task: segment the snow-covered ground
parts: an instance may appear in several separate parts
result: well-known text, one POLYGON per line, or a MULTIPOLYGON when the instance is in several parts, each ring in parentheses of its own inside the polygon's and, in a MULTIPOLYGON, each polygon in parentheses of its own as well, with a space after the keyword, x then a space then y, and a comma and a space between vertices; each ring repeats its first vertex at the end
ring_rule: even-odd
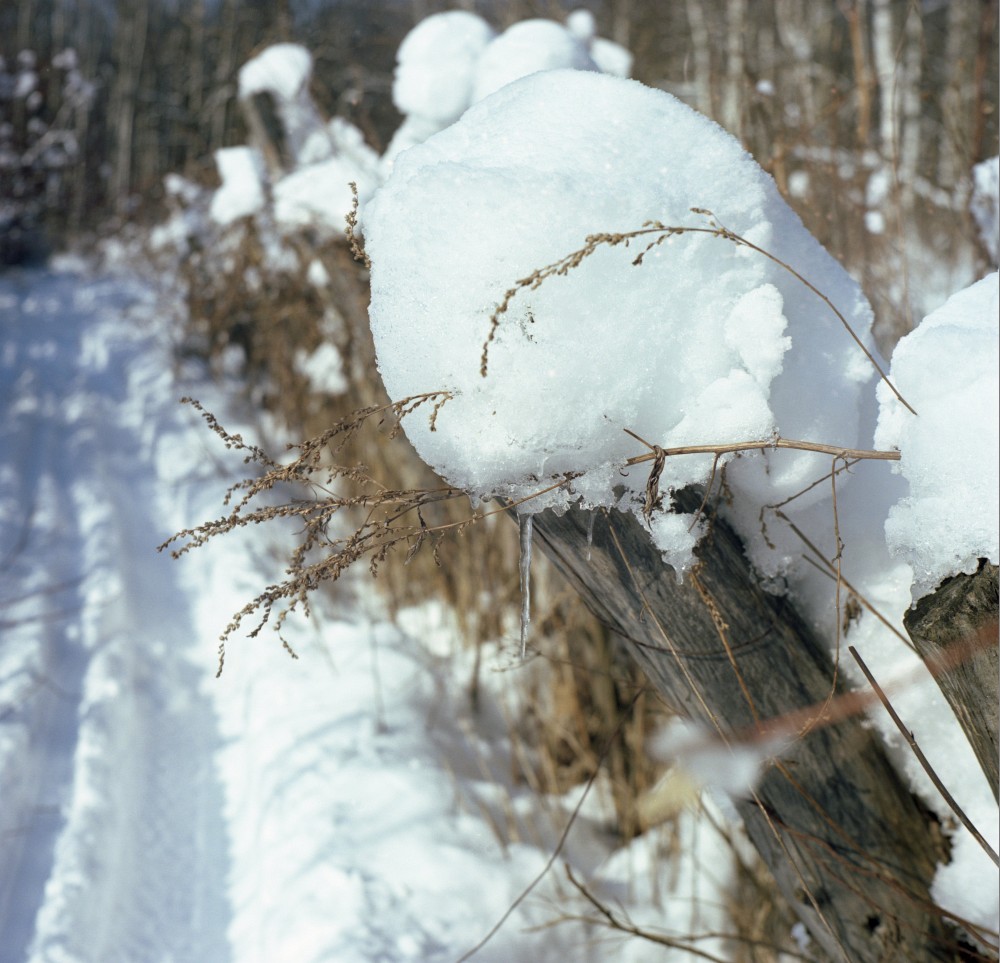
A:
MULTIPOLYGON (((300 660, 292 661, 273 638, 231 639, 224 674, 215 680, 217 637, 232 613, 281 571, 274 537, 257 530, 232 534, 178 562, 155 550, 173 532, 221 513, 221 496, 242 466, 177 398, 196 394, 231 427, 251 435, 258 430, 193 363, 176 363, 168 317, 149 287, 130 276, 93 276, 65 262, 56 268, 0 276, 0 572, 0 963, 32 961, 223 963, 227 961, 453 961, 476 945, 546 863, 581 793, 545 801, 513 783, 503 694, 511 688, 509 673, 488 673, 485 703, 474 716, 456 679, 468 678, 469 663, 431 607, 408 613, 409 635, 385 621, 363 584, 351 584, 312 621, 291 628, 300 660)), ((614 853, 598 789, 588 799, 552 872, 475 958, 486 961, 687 959, 689 955, 578 923, 543 925, 586 908, 565 882, 563 860, 607 900, 624 902, 633 920, 681 934, 724 927, 720 904, 730 865, 728 851, 705 822, 679 821, 680 845, 692 855, 667 876, 657 869, 656 833, 614 853)), ((698 949, 722 951, 720 941, 702 940, 698 949)))

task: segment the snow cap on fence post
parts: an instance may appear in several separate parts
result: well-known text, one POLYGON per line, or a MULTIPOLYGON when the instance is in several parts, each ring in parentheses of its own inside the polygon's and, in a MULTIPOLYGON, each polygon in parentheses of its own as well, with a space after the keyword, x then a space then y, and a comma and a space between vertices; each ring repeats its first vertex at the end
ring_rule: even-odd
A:
MULTIPOLYGON (((620 472, 625 460, 644 451, 625 428, 661 447, 768 439, 776 434, 857 446, 860 398, 874 374, 869 361, 828 306, 785 266, 791 267, 824 293, 868 344, 871 310, 855 283, 806 231, 770 178, 727 132, 671 96, 631 81, 588 71, 542 72, 514 82, 472 107, 457 123, 399 157, 392 175, 363 212, 366 245, 373 261, 371 319, 382 375, 391 398, 445 388, 455 396, 439 412, 433 431, 426 418, 410 417, 405 430, 423 458, 453 483, 479 495, 527 496, 567 473, 582 473, 568 486, 522 506, 522 512, 573 502, 642 511, 649 465, 620 472), (628 241, 607 237, 574 265, 535 284, 516 282, 588 245, 588 235, 634 232, 653 219, 662 225, 628 241), (733 238, 733 234, 770 253, 784 265, 733 238), (654 240, 638 267, 632 261, 654 240)), ((738 458, 727 479, 737 493, 770 502, 797 491, 828 468, 829 456, 792 451, 771 462, 762 454, 738 458)), ((649 517, 653 535, 668 561, 683 565, 694 543, 690 521, 656 511, 649 517)), ((711 454, 667 459, 659 491, 706 483, 713 467, 711 454)))

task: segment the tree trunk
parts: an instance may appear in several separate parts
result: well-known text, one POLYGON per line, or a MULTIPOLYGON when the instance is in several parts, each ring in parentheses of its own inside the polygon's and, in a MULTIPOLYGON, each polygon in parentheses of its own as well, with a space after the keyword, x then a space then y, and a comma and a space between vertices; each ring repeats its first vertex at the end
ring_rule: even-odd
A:
POLYGON ((984 562, 977 573, 949 578, 933 593, 921 599, 904 617, 904 624, 919 654, 932 667, 941 666, 934 676, 970 741, 994 794, 998 798, 1000 746, 998 731, 1000 696, 1000 662, 997 643, 998 615, 998 567, 984 562))
MULTIPOLYGON (((697 552, 702 562, 696 576, 678 581, 634 516, 613 512, 597 515, 574 509, 559 517, 548 511, 535 516, 534 529, 543 550, 574 585, 594 614, 620 636, 663 698, 679 712, 717 729, 722 739, 751 737, 761 722, 823 704, 838 687, 829 651, 786 600, 766 593, 754 581, 737 535, 719 518, 697 552)), ((945 959, 946 934, 927 891, 938 859, 929 826, 931 819, 903 784, 875 735, 855 716, 833 725, 828 722, 814 726, 763 773, 753 798, 736 803, 750 836, 774 875, 780 889, 830 959, 855 963, 945 959)), ((688 490, 675 498, 682 511, 697 511, 698 497, 688 490)))

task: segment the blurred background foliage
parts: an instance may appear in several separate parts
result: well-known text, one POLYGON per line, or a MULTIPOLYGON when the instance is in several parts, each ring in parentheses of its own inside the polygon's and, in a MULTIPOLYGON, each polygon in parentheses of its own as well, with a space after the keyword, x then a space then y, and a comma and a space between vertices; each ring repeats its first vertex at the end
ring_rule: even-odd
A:
POLYGON ((269 43, 294 39, 315 56, 313 95, 323 110, 354 122, 377 152, 384 148, 400 120, 390 98, 395 51, 404 34, 428 14, 451 8, 473 9, 498 29, 531 16, 564 20, 573 7, 588 6, 600 33, 634 52, 633 77, 673 93, 730 129, 769 172, 820 241, 861 280, 880 315, 888 344, 926 313, 939 290, 955 290, 986 267, 969 222, 970 169, 997 150, 997 4, 992 0, 837 0, 806 4, 791 0, 592 0, 585 4, 539 0, 445 3, 434 0, 9 0, 0 6, 0 227, 6 236, 1 257, 7 262, 84 233, 159 214, 165 175, 173 171, 206 184, 214 179, 213 150, 247 141, 244 119, 236 103, 236 73, 241 64, 269 43))

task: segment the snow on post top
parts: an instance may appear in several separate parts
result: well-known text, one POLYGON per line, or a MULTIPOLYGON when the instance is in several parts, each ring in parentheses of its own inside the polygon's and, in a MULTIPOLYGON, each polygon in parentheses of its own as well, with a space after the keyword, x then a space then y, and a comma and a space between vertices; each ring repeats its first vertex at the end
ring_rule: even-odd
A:
POLYGON ((397 64, 393 86, 393 102, 403 115, 418 117, 437 124, 439 129, 457 120, 471 102, 471 92, 475 66, 481 53, 494 36, 492 28, 480 16, 464 11, 452 11, 433 15, 424 19, 404 38, 397 52, 397 64))
MULTIPOLYGON (((872 314, 858 287, 806 231, 767 175, 726 131, 667 94, 621 78, 581 71, 552 71, 522 78, 471 108, 455 125, 399 156, 393 174, 363 211, 366 245, 373 262, 370 316, 383 380, 392 399, 443 389, 455 395, 438 412, 434 431, 419 411, 405 420, 406 432, 423 458, 454 484, 478 495, 527 496, 567 472, 584 473, 567 487, 522 506, 529 511, 580 500, 587 506, 616 505, 641 513, 649 463, 621 473, 626 458, 645 452, 625 428, 662 447, 787 437, 857 446, 859 398, 873 374, 870 363, 827 306, 796 277, 758 252, 706 232, 669 237, 632 265, 650 236, 614 248, 603 244, 571 271, 514 294, 489 346, 487 375, 479 370, 493 314, 514 282, 584 246, 588 234, 633 231, 649 220, 709 230, 717 222, 788 262, 834 303, 862 338, 867 338, 872 314), (717 220, 691 211, 710 208, 717 220)), ((740 457, 727 472, 732 491, 769 503, 796 492, 829 470, 829 456, 786 451, 740 457)), ((693 544, 689 520, 656 511, 651 532, 668 559, 683 565, 693 544)), ((712 455, 667 458, 660 491, 708 481, 712 455)))
POLYGON ((312 56, 304 46, 291 43, 281 43, 270 46, 249 61, 240 69, 238 79, 239 96, 241 100, 262 93, 269 93, 280 101, 293 101, 308 84, 312 69, 312 56))
POLYGON ((474 81, 472 98, 473 102, 480 100, 516 79, 541 71, 564 69, 595 71, 599 69, 588 52, 588 44, 566 27, 551 20, 531 19, 515 23, 487 47, 478 63, 474 81))
POLYGON ((946 576, 974 572, 981 557, 1000 564, 1000 509, 996 500, 1000 482, 1000 427, 997 416, 1000 400, 998 381, 1000 318, 1000 276, 996 272, 953 296, 896 345, 889 377, 920 413, 914 419, 881 384, 879 388, 880 413, 875 441, 878 446, 900 449, 900 471, 909 483, 909 494, 892 507, 885 527, 888 547, 913 567, 913 600, 932 592, 946 576))

